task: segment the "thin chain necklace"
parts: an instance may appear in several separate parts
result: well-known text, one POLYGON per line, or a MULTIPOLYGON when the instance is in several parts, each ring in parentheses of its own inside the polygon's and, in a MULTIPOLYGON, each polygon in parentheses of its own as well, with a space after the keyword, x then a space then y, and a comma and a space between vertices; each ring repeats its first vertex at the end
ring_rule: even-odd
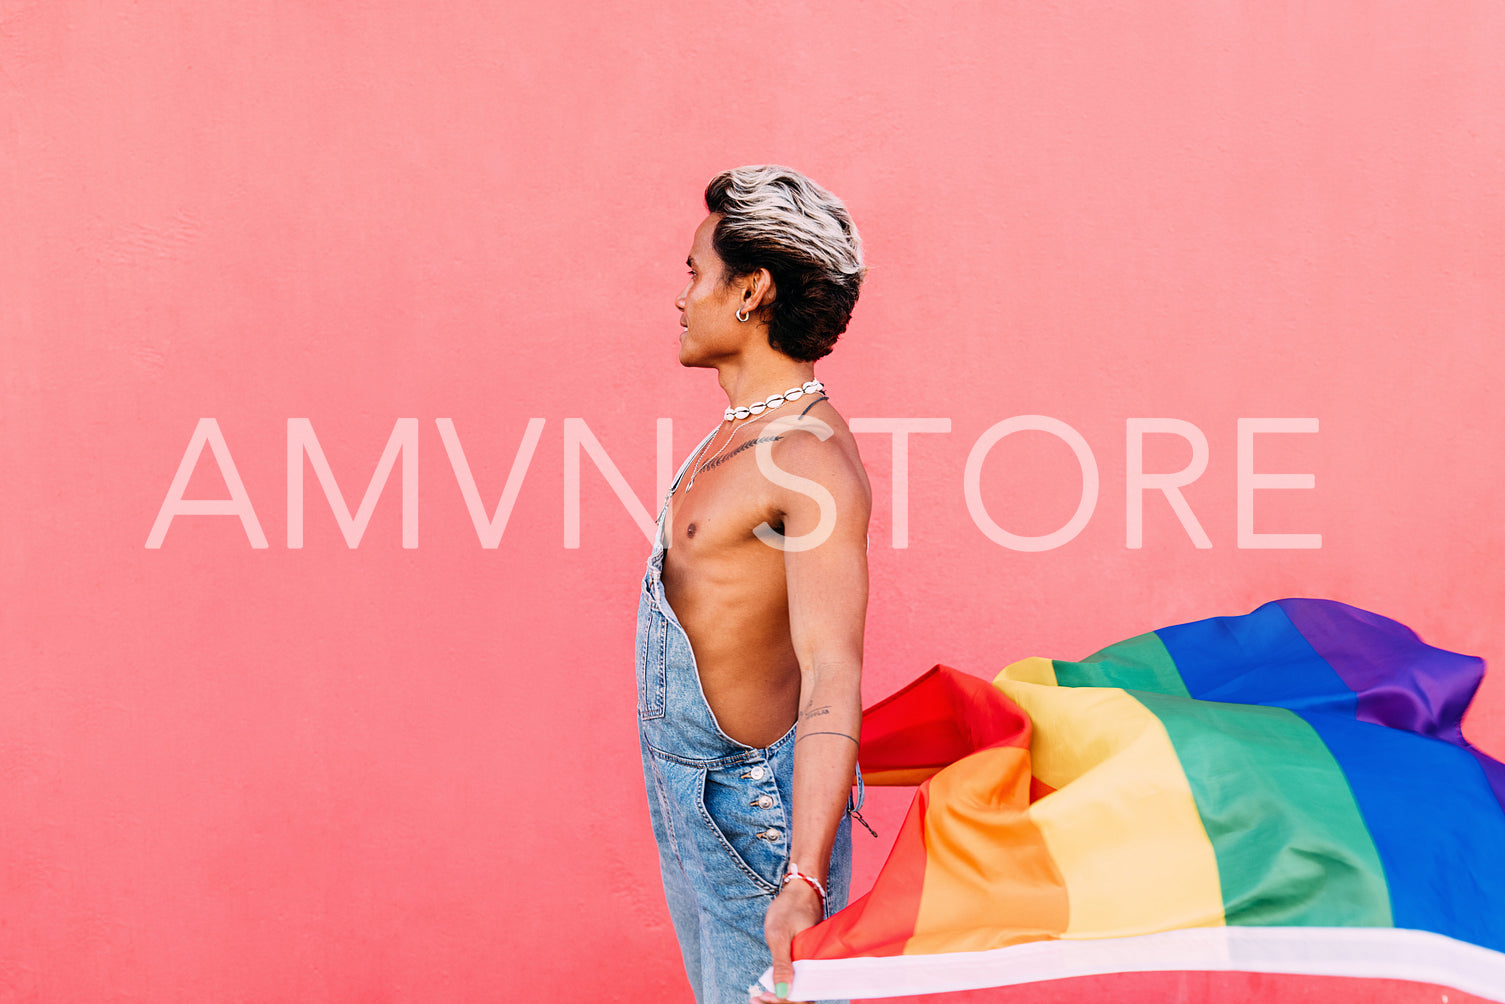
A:
MULTIPOLYGON (((823 383, 813 380, 757 402, 750 406, 728 407, 725 413, 724 422, 740 422, 776 409, 784 403, 796 401, 806 395, 824 391, 823 383)), ((706 447, 715 439, 715 435, 702 443, 691 463, 689 482, 686 486, 686 492, 692 489, 697 475, 720 456, 741 429, 753 423, 748 422, 744 425, 734 426, 727 439, 717 451, 704 461, 698 460, 706 447)), ((669 495, 671 498, 674 490, 672 486, 669 495)))
MULTIPOLYGON (((740 425, 733 428, 727 439, 718 450, 704 461, 694 465, 691 470, 689 481, 686 486, 687 492, 692 488, 696 477, 705 467, 715 461, 727 447, 741 429, 746 427, 746 425, 740 425)), ((704 447, 697 453, 697 460, 704 447)), ((752 423, 748 421, 747 425, 752 423)), ((708 441, 705 445, 709 445, 708 441)))

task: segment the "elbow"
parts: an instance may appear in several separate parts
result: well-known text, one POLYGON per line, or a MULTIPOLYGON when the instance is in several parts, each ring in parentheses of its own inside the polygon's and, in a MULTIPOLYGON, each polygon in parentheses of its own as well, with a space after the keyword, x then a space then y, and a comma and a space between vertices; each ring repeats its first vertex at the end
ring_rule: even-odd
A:
POLYGON ((801 660, 803 681, 806 686, 848 685, 854 687, 860 687, 862 660, 861 650, 834 649, 812 653, 808 661, 801 660))

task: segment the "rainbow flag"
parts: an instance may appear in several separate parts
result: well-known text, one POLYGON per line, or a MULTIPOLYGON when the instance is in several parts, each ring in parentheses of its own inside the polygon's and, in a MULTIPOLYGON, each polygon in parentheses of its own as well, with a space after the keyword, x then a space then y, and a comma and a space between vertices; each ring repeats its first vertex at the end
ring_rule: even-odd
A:
POLYGON ((1464 740, 1459 722, 1483 676, 1483 660, 1433 648, 1397 622, 1333 601, 1287 598, 1241 616, 1210 619, 1141 634, 1076 663, 1030 658, 1006 668, 991 684, 940 665, 865 713, 860 759, 870 784, 920 784, 892 851, 869 894, 796 939, 794 999, 898 996, 1129 970, 1233 970, 1420 980, 1505 1002, 1505 768, 1464 740))

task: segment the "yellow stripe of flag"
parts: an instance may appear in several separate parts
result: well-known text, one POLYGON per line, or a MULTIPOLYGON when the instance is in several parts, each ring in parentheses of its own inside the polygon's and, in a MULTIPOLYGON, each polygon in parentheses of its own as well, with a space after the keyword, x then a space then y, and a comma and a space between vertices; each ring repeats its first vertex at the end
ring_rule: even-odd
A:
POLYGON ((1035 777, 1057 790, 1034 803, 1029 813, 1065 881, 1071 918, 1062 938, 1112 937, 1185 927, 1222 926, 1224 918, 1216 858, 1174 748, 1160 720, 1122 689, 1060 688, 1033 659, 1006 668, 994 682, 1030 716, 1034 728, 1031 751, 1035 777))

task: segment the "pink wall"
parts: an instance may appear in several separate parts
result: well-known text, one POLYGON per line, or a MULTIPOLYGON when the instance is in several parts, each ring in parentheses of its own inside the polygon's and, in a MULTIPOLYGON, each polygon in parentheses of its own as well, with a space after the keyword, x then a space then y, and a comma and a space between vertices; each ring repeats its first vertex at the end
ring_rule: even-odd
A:
MULTIPOLYGON (((8 1, 0 5, 0 320, 4 377, 0 541, 0 1001, 687 1000, 656 878, 635 747, 629 640, 646 539, 588 456, 583 462, 579 548, 565 548, 565 422, 583 419, 644 507, 655 500, 657 418, 672 418, 677 459, 725 405, 709 373, 677 370, 675 296, 705 180, 723 166, 767 161, 797 165, 847 198, 867 240, 872 274, 848 337, 818 371, 846 416, 948 418, 951 431, 910 437, 908 548, 894 549, 890 436, 861 437, 876 492, 866 695, 877 699, 939 660, 984 675, 1025 654, 1077 657, 1119 637, 1296 593, 1340 598, 1407 621, 1432 642, 1505 663, 1505 528, 1498 492, 1505 273, 1504 7, 1491 2, 1019 4, 654 5, 8 1), (1081 433, 1101 474, 1096 508, 1081 534, 1051 551, 1013 551, 984 536, 963 494, 968 453, 993 424, 1015 415, 1048 415, 1081 433), (308 466, 303 547, 287 547, 287 425, 306 417, 352 510, 400 419, 416 419, 418 547, 402 547, 400 462, 352 550, 308 466), (1208 468, 1183 494, 1213 546, 1198 550, 1159 492, 1146 495, 1142 549, 1126 547, 1127 421, 1178 418, 1206 434, 1208 468), (270 546, 256 549, 235 517, 178 516, 157 549, 147 539, 197 422, 215 418, 270 546), (1255 437, 1254 471, 1315 475, 1315 488, 1253 492, 1256 531, 1321 534, 1320 549, 1238 547, 1238 420, 1316 419, 1318 432, 1255 437), (531 418, 545 423, 499 547, 481 547, 435 420, 451 418, 487 511, 496 505, 531 418)), ((1010 1001, 1438 1000, 1399 983, 1376 995, 1342 981, 1172 974, 1098 979, 1013 992, 1010 1001)), ((1064 443, 1034 431, 994 447, 976 487, 992 519, 1016 534, 1049 534, 1077 508, 1082 476, 1064 443)), ((1494 755, 1505 755, 1505 678, 1487 680, 1466 731, 1494 755)), ((902 792, 880 792, 870 816, 886 839, 859 841, 859 884, 874 871, 903 808, 902 792)), ((1192 454, 1184 440, 1149 437, 1144 469, 1175 472, 1192 454)), ((225 497, 225 484, 206 451, 186 497, 225 497)))

